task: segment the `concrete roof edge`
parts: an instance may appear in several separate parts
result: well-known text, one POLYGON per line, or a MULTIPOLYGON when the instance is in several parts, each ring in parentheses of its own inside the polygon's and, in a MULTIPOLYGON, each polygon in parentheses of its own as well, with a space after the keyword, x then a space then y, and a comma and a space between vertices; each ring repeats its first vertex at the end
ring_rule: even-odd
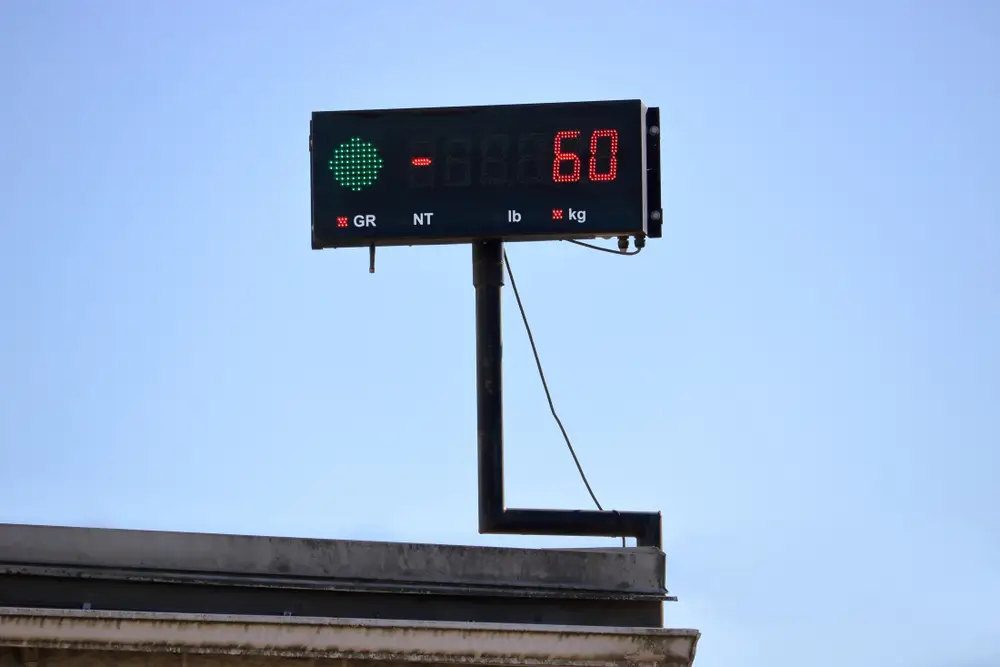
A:
POLYGON ((416 583, 500 587, 576 589, 630 594, 665 595, 665 555, 656 548, 534 549, 236 535, 9 524, 0 524, 0 563, 18 565, 190 572, 255 576, 295 577, 409 584, 416 583))
POLYGON ((230 616, 216 615, 0 608, 0 646, 80 650, 204 653, 239 656, 254 655, 375 660, 389 662, 498 665, 557 665, 569 667, 631 667, 640 663, 649 667, 691 665, 700 633, 689 629, 645 629, 406 621, 230 616))

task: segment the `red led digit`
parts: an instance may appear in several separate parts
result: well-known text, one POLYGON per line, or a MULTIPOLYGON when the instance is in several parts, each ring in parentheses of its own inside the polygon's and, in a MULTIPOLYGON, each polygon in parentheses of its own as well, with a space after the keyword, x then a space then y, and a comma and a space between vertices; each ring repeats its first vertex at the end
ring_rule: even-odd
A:
POLYGON ((581 172, 581 160, 577 154, 562 151, 562 140, 576 138, 581 134, 578 130, 556 132, 554 143, 553 178, 554 182, 575 182, 580 180, 581 172), (562 163, 568 161, 572 161, 572 174, 567 174, 562 173, 561 167, 562 163))
POLYGON ((592 181, 611 181, 615 180, 617 173, 618 133, 616 129, 599 129, 592 132, 590 143, 589 178, 592 181), (610 154, 598 154, 598 141, 603 138, 609 139, 610 147, 610 154), (598 173, 598 166, 597 162, 598 158, 609 158, 609 166, 607 172, 603 173, 598 173))

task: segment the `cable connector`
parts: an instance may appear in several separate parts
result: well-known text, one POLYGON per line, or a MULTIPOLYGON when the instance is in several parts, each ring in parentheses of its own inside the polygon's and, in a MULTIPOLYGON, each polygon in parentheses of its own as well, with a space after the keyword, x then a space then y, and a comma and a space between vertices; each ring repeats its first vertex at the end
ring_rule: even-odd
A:
POLYGON ((625 253, 628 251, 629 245, 629 236, 618 236, 618 247, 620 252, 625 253))
POLYGON ((638 251, 644 248, 646 244, 646 235, 638 235, 634 237, 634 246, 637 252, 638 251))

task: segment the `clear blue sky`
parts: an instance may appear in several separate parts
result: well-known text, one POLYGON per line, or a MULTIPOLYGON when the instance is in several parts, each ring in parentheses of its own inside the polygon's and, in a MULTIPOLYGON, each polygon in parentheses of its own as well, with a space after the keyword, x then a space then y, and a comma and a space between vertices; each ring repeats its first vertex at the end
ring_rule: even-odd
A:
MULTIPOLYGON (((558 405, 601 500, 611 508, 663 510, 669 584, 682 601, 667 607, 668 624, 702 629, 699 667, 842 666, 975 667, 1000 665, 1000 49, 1000 3, 972 0, 443 2, 5 0, 0 9, 0 521, 411 541, 538 546, 611 544, 609 540, 478 536, 476 530, 473 298, 469 247, 385 249, 371 277, 365 250, 310 251, 307 125, 312 110, 640 98, 663 109, 665 234, 636 259, 617 258, 558 243, 510 246, 510 253, 558 405)), ((514 304, 508 293, 505 331, 508 497, 514 506, 587 507, 589 502, 546 406, 514 304)))

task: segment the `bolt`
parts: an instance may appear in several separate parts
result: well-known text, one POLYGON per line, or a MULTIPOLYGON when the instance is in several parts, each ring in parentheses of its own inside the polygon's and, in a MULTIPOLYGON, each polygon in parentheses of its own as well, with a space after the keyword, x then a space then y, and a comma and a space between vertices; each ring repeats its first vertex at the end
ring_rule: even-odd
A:
POLYGON ((657 221, 661 219, 661 213, 659 210, 655 210, 657 211, 653 211, 650 215, 650 218, 655 221, 657 221))
POLYGON ((649 134, 655 136, 659 134, 660 129, 658 126, 654 125, 649 128, 649 134))

